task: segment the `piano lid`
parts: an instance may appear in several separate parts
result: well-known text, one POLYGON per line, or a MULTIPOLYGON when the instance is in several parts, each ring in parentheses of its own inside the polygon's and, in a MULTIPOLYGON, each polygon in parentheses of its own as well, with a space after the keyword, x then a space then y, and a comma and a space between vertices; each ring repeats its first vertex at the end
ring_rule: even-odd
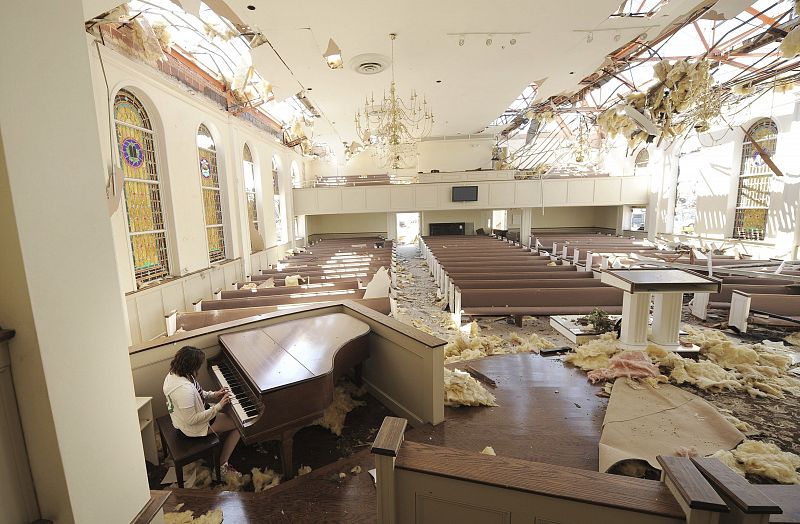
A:
POLYGON ((319 316, 294 320, 246 331, 221 335, 219 340, 230 356, 253 384, 264 393, 296 383, 312 379, 333 372, 334 358, 338 350, 351 341, 367 334, 370 329, 368 324, 342 313, 319 316))

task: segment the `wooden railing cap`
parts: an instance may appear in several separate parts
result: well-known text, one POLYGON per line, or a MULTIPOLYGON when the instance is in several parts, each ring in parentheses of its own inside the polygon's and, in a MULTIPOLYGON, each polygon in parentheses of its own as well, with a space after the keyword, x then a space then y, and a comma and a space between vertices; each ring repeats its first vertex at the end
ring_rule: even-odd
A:
POLYGON ((662 467, 664 473, 672 482, 685 502, 690 508, 718 512, 729 512, 728 506, 695 466, 689 458, 676 456, 664 456, 658 455, 657 460, 662 467))
POLYGON ((691 458, 697 468, 716 490, 722 493, 727 497, 743 512, 747 514, 779 514, 783 512, 781 507, 759 490, 757 486, 750 483, 716 458, 707 457, 707 458, 691 458))
POLYGON ((371 448, 371 453, 381 455, 396 457, 403 441, 403 437, 407 423, 406 419, 394 417, 385 417, 371 448))

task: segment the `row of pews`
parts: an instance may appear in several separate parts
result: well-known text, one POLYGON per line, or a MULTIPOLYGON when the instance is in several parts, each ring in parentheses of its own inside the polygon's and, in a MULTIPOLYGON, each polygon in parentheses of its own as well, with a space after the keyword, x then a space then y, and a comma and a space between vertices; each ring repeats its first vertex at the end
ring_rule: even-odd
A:
POLYGON ((442 296, 446 296, 449 308, 459 323, 461 314, 472 316, 512 316, 519 325, 524 315, 588 314, 598 307, 610 313, 621 313, 624 292, 604 284, 590 271, 580 271, 578 266, 558 258, 501 238, 480 236, 428 236, 420 239, 420 247, 442 296))
POLYGON ((232 283, 229 290, 217 290, 212 300, 199 300, 193 304, 193 311, 182 312, 172 311, 165 316, 167 337, 179 331, 190 331, 214 325, 312 304, 346 300, 351 300, 384 314, 390 313, 388 282, 394 255, 394 247, 391 241, 371 237, 321 240, 279 262, 276 267, 260 271, 245 282, 232 283))

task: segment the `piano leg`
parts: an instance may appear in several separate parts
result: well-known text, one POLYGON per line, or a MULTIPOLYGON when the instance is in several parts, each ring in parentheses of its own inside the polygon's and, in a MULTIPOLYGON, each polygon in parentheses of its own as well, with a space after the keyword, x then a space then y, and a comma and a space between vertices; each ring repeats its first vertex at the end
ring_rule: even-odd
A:
POLYGON ((293 438, 296 431, 292 429, 291 431, 287 431, 282 434, 281 443, 281 454, 283 473, 286 480, 290 479, 294 477, 293 462, 293 438))
POLYGON ((354 370, 354 377, 355 383, 358 387, 359 386, 363 385, 363 379, 362 375, 363 371, 363 363, 359 363, 355 365, 354 370))

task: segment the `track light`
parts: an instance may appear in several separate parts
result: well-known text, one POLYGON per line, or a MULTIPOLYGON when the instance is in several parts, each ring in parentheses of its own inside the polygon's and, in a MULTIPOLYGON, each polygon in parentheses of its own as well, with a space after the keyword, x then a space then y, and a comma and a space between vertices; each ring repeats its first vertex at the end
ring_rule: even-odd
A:
POLYGON ((491 36, 490 34, 486 40, 486 46, 491 46, 493 41, 491 36))
POLYGON ((343 67, 343 62, 340 48, 336 44, 332 39, 329 39, 329 43, 327 49, 323 55, 325 59, 328 66, 332 69, 338 69, 343 67))
POLYGON ((459 46, 463 46, 465 43, 465 39, 463 36, 459 38, 458 43, 459 46))
POLYGON ((591 43, 593 40, 593 33, 591 32, 590 31, 587 35, 587 40, 586 38, 587 43, 591 43))

